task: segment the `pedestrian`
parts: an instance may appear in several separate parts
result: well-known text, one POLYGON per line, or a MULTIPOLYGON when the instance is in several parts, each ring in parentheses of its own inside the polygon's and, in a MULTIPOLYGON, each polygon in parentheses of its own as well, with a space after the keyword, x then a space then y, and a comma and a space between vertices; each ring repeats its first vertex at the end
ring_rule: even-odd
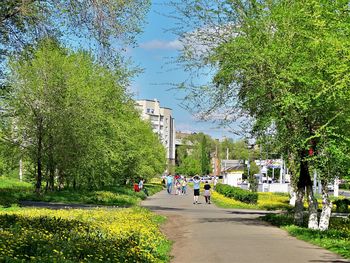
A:
POLYGON ((166 178, 167 184, 167 190, 168 194, 171 194, 172 191, 173 177, 171 174, 172 173, 169 173, 166 178))
POLYGON ((205 200, 207 204, 211 204, 210 197, 211 197, 211 193, 210 191, 211 187, 209 183, 207 182, 209 181, 205 181, 204 190, 204 194, 205 200))
POLYGON ((139 189, 140 192, 143 188, 144 184, 144 182, 142 178, 141 178, 138 185, 139 189))
POLYGON ((194 199, 193 204, 198 204, 198 200, 200 193, 200 180, 198 176, 195 176, 193 179, 193 183, 194 195, 194 199))
POLYGON ((184 177, 182 183, 182 194, 185 195, 187 191, 187 181, 186 177, 184 177))
POLYGON ((181 184, 179 180, 176 180, 176 185, 175 183, 176 191, 176 195, 181 195, 181 184))

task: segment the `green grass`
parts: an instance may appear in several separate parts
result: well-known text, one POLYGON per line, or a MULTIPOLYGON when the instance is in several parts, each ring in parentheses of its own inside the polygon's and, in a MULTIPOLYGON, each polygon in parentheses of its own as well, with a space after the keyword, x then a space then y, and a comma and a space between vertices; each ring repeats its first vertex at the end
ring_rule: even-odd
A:
POLYGON ((24 208, 15 210, 0 211, 0 262, 7 262, 134 262, 169 262, 170 243, 159 230, 159 222, 165 220, 158 216, 142 208, 124 209, 56 210, 24 208))
MULTIPOLYGON (((136 206, 142 200, 146 198, 146 194, 143 192, 134 192, 131 186, 120 186, 108 187, 98 190, 75 190, 69 189, 58 191, 48 192, 38 195, 34 193, 34 187, 28 183, 23 183, 16 180, 0 177, 0 206, 7 207, 19 205, 20 201, 38 201, 53 202, 67 204, 89 204, 113 206, 124 207, 136 206)), ((150 195, 151 195, 162 190, 162 186, 159 184, 145 184, 146 187, 150 195)))
POLYGON ((344 257, 345 258, 350 259, 350 219, 338 218, 331 218, 330 223, 329 230, 325 231, 313 230, 307 228, 307 218, 305 218, 303 226, 301 227, 293 225, 293 214, 280 214, 278 215, 270 214, 262 217, 262 219, 269 222, 274 225, 282 228, 286 230, 291 235, 297 238, 327 249, 344 257))
POLYGON ((226 197, 221 194, 214 192, 212 196, 212 199, 215 204, 220 207, 225 208, 249 209, 264 210, 290 210, 291 208, 289 204, 289 195, 282 193, 264 193, 258 192, 258 204, 247 204, 239 201, 232 198, 226 197))
POLYGON ((16 179, 6 177, 2 176, 0 176, 0 189, 7 188, 14 188, 27 189, 31 189, 33 188, 32 184, 26 182, 22 182, 16 179))
MULTIPOLYGON (((147 197, 144 192, 134 192, 132 186, 107 187, 100 190, 91 191, 83 190, 75 191, 68 189, 61 191, 49 192, 39 196, 35 195, 33 184, 21 183, 16 180, 0 177, 0 262, 7 262, 153 262, 170 262, 171 242, 159 231, 159 226, 165 222, 166 218, 152 213, 138 206, 139 202, 147 197), (125 209, 79 209, 59 210, 24 208, 18 206, 19 202, 24 200, 56 202, 70 204, 91 204, 124 207, 133 207, 125 209)), ((155 183, 145 184, 150 196, 162 190, 163 185, 155 183)))

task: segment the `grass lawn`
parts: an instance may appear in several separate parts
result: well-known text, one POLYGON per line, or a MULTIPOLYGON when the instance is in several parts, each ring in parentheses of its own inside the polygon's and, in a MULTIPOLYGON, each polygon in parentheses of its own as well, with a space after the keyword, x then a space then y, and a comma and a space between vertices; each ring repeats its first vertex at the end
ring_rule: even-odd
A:
MULTIPOLYGON (((134 192, 131 186, 127 187, 111 187, 96 191, 72 191, 66 190, 46 193, 40 197, 34 194, 32 185, 27 183, 21 183, 16 180, 0 177, 0 262, 146 262, 170 262, 169 256, 171 244, 160 231, 160 225, 165 221, 164 217, 158 216, 138 206, 139 202, 147 197, 144 192, 134 192), (22 200, 26 200, 105 205, 114 206, 119 208, 66 209, 54 210, 48 209, 22 208, 17 205, 22 200), (119 207, 132 207, 122 209, 119 207)), ((163 188, 159 183, 144 184, 151 196, 163 188)))
MULTIPOLYGON (((59 191, 48 192, 39 196, 34 193, 34 187, 28 183, 20 182, 17 180, 0 177, 0 206, 7 207, 14 205, 18 205, 20 201, 42 201, 63 203, 84 204, 91 204, 124 207, 128 207, 137 205, 142 200, 146 198, 146 194, 143 192, 134 192, 131 186, 119 186, 109 187, 99 190, 76 190, 74 191, 70 189, 59 191)), ((155 183, 145 184, 145 185, 150 195, 160 191, 163 187, 159 184, 155 183)))
POLYGON ((160 231, 159 226, 165 219, 144 209, 135 207, 126 209, 92 209, 86 210, 72 209, 58 210, 23 208, 1 208, 0 213, 0 262, 6 262, 134 262, 169 262, 170 243, 160 231))
POLYGON ((281 193, 264 193, 258 192, 258 204, 249 204, 241 202, 231 198, 225 197, 225 196, 214 191, 212 195, 212 199, 215 204, 220 207, 227 208, 251 209, 266 210, 286 210, 290 209, 289 200, 289 195, 281 193))

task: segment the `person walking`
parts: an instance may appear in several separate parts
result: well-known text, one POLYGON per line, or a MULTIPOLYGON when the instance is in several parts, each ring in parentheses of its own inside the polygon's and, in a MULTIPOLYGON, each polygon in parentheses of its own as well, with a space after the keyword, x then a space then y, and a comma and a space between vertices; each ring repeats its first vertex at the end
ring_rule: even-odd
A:
POLYGON ((181 195, 181 184, 180 180, 176 180, 175 186, 176 190, 176 195, 181 195))
POLYGON ((173 177, 171 174, 172 173, 169 173, 166 178, 167 184, 167 190, 168 194, 171 194, 172 191, 173 177))
POLYGON ((141 178, 138 184, 139 190, 140 191, 142 191, 144 186, 144 182, 142 178, 141 178))
POLYGON ((185 176, 182 181, 182 194, 185 195, 187 191, 187 180, 185 176))
POLYGON ((198 200, 200 192, 200 180, 198 176, 196 176, 193 178, 193 182, 194 186, 193 184, 194 194, 194 199, 193 204, 198 204, 198 200))
POLYGON ((204 194, 205 200, 207 204, 211 204, 210 198, 211 196, 211 190, 210 192, 211 187, 209 183, 207 182, 209 181, 206 181, 204 187, 204 194))

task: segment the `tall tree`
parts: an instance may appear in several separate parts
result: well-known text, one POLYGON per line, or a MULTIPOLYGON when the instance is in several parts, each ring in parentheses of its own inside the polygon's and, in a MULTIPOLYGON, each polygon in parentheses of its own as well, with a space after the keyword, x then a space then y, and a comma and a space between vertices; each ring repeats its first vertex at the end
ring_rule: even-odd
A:
MULTIPOLYGON (((113 64, 115 59, 120 57, 120 52, 116 52, 116 49, 124 49, 126 45, 135 44, 135 36, 141 31, 141 27, 145 14, 149 11, 150 0, 85 0, 81 1, 69 0, 50 0, 46 1, 34 0, 3 0, 0 4, 0 62, 4 62, 4 59, 14 52, 18 52, 28 45, 32 45, 44 37, 53 36, 57 37, 61 41, 72 48, 84 48, 94 53, 105 63, 113 64)), ((4 63, 0 72, 4 73, 4 63)))
MULTIPOLYGON (((296 220, 300 222, 302 214, 302 200, 306 188, 309 202, 309 228, 318 228, 317 215, 317 203, 313 195, 310 173, 312 168, 311 152, 315 155, 320 154, 324 140, 331 144, 335 138, 348 146, 349 139, 346 129, 350 114, 350 92, 347 88, 350 72, 348 67, 349 45, 349 6, 347 1, 249 1, 222 1, 188 0, 185 6, 176 5, 183 16, 197 22, 198 27, 189 34, 184 34, 184 47, 180 62, 185 62, 189 68, 195 66, 209 68, 215 72, 211 83, 204 86, 190 86, 188 98, 196 104, 205 105, 202 109, 206 114, 211 113, 223 112, 229 116, 229 120, 236 119, 245 114, 253 118, 252 131, 260 135, 272 130, 275 138, 281 145, 281 150, 286 153, 296 166, 298 200, 296 220), (193 42, 188 41, 193 35, 198 36, 193 42), (201 45, 205 47, 207 52, 202 52, 201 45), (209 102, 206 105, 202 101, 209 102)), ((347 146, 340 149, 347 151, 347 146)))
POLYGON ((20 145, 33 166, 36 174, 36 191, 40 192, 43 179, 46 180, 48 188, 54 188, 55 177, 60 179, 58 183, 67 185, 96 187, 121 182, 127 178, 139 176, 150 177, 163 171, 165 162, 165 152, 158 139, 152 132, 148 123, 141 121, 139 114, 134 106, 134 101, 127 95, 123 71, 113 71, 96 63, 89 53, 83 52, 73 52, 60 46, 57 41, 46 39, 41 42, 34 52, 30 52, 30 57, 25 53, 21 56, 13 58, 11 65, 11 76, 9 80, 12 88, 7 97, 3 101, 7 111, 3 112, 8 124, 2 131, 4 136, 16 146, 20 145))

